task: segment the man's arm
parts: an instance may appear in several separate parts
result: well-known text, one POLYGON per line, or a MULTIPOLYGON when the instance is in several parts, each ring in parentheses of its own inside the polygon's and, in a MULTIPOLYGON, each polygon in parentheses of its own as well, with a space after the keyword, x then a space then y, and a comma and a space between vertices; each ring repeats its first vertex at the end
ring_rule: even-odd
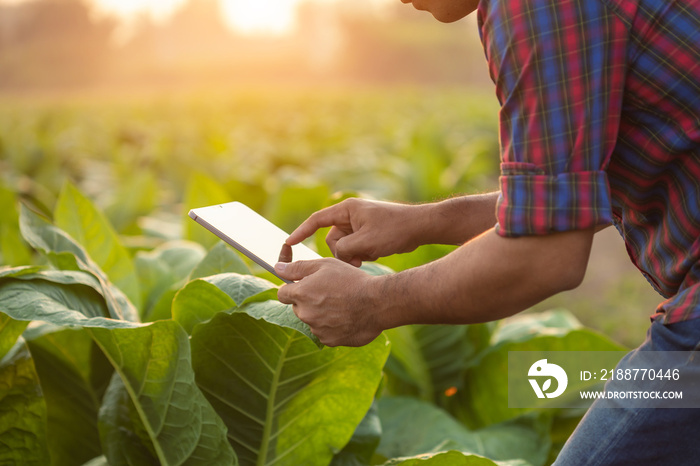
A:
POLYGON ((491 229, 446 257, 424 266, 386 277, 378 288, 378 295, 394 297, 385 301, 380 326, 386 328, 412 323, 429 324, 470 324, 496 320, 513 315, 557 293, 578 287, 584 277, 594 234, 593 230, 577 231, 541 236, 514 238, 503 238, 491 229))
POLYGON ((334 256, 358 267, 362 261, 370 261, 393 254, 409 252, 424 244, 447 244, 460 245, 493 227, 496 222, 495 209, 498 195, 494 193, 457 197, 430 204, 413 205, 374 201, 353 198, 314 213, 292 233, 286 243, 293 246, 310 236, 320 228, 331 227, 326 240, 334 256))
POLYGON ((299 282, 282 286, 277 294, 281 302, 294 305, 294 311, 301 320, 307 323, 325 345, 361 346, 370 342, 386 329, 408 324, 464 324, 491 321, 515 314, 556 293, 578 286, 584 275, 594 233, 593 229, 540 236, 513 238, 500 237, 491 229, 440 260, 393 275, 374 277, 334 259, 291 263, 277 269, 282 277, 299 282))

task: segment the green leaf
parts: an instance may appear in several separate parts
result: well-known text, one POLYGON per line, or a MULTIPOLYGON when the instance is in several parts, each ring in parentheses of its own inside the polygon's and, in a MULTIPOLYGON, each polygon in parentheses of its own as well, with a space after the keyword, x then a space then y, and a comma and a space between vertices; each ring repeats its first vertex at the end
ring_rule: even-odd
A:
POLYGON ((29 323, 27 322, 18 321, 5 314, 0 312, 0 359, 4 357, 15 345, 18 339, 29 323))
POLYGON ((87 253, 107 276, 129 299, 136 307, 140 307, 141 299, 138 280, 132 260, 128 252, 121 242, 116 232, 106 218, 93 204, 89 199, 84 196, 72 185, 67 183, 62 190, 56 205, 54 214, 56 226, 67 233, 86 249, 87 253))
POLYGON ((45 267, 39 266, 23 266, 13 267, 5 266, 0 268, 0 278, 13 277, 20 277, 26 275, 30 275, 40 271, 45 270, 45 267))
POLYGON ((199 385, 229 428, 228 436, 244 465, 326 465, 348 442, 370 407, 381 376, 381 369, 389 352, 388 341, 382 336, 363 348, 319 348, 300 332, 256 319, 243 312, 220 313, 207 323, 196 326, 191 337, 193 364, 199 385))
POLYGON ((58 326, 77 327, 130 328, 142 326, 138 323, 108 318, 109 312, 105 297, 101 294, 103 290, 98 280, 91 274, 79 271, 67 271, 45 270, 33 268, 16 268, 14 269, 0 269, 0 311, 17 320, 26 322, 36 320, 50 323, 58 326))
POLYGON ((386 257, 380 258, 378 262, 396 271, 400 271, 426 264, 445 256, 456 248, 455 246, 441 245, 424 245, 409 253, 397 254, 386 257))
POLYGON ((324 207, 325 200, 329 197, 330 193, 328 187, 324 184, 308 185, 301 185, 296 183, 292 183, 275 190, 273 195, 268 200, 265 210, 265 217, 287 232, 291 232, 305 220, 308 216, 324 207))
POLYGON ((33 361, 24 340, 20 338, 17 343, 0 361, 0 464, 33 465, 42 466, 50 463, 46 444, 46 407, 33 361))
POLYGON ((105 215, 116 230, 123 233, 128 230, 134 228, 139 217, 149 215, 157 206, 157 201, 159 197, 158 184, 153 172, 138 170, 131 173, 119 181, 116 191, 109 206, 105 210, 105 215))
POLYGON ((378 412, 376 400, 356 429, 351 439, 341 452, 335 455, 330 466, 362 466, 370 464, 373 456, 379 444, 382 433, 382 427, 378 412))
POLYGON ((542 336, 546 335, 559 336, 564 335, 570 331, 582 328, 582 324, 568 311, 564 310, 553 310, 535 314, 519 314, 499 322, 491 338, 491 344, 495 345, 506 342, 526 341, 534 335, 542 336))
POLYGON ((215 285, 205 280, 199 279, 190 282, 181 290, 177 293, 173 301, 172 308, 172 313, 173 319, 177 322, 190 334, 197 323, 209 321, 217 313, 236 307, 236 303, 228 294, 221 290, 215 285))
POLYGON ((190 279, 200 278, 214 275, 222 273, 237 273, 245 275, 250 274, 250 270, 245 263, 233 249, 225 243, 220 241, 214 245, 204 258, 195 268, 190 275, 190 279))
POLYGON ((495 332, 493 339, 499 342, 482 353, 478 361, 466 371, 463 377, 463 389, 459 390, 455 396, 450 399, 451 411, 461 420, 471 427, 480 427, 512 419, 532 410, 525 408, 508 408, 508 351, 620 351, 625 349, 603 335, 591 330, 572 328, 572 320, 560 314, 545 313, 541 316, 542 324, 536 325, 538 314, 528 315, 526 320, 516 322, 519 327, 504 333, 495 332), (563 327, 548 327, 547 323, 561 325, 563 327), (504 339, 503 334, 511 336, 512 340, 504 339))
POLYGON ((126 321, 107 319, 108 311, 103 297, 94 289, 82 284, 71 284, 53 283, 44 279, 43 275, 41 279, 32 280, 12 279, 0 281, 0 310, 15 319, 25 321, 40 320, 63 326, 85 326, 96 325, 116 327, 127 327, 135 325, 126 321))
MULTIPOLYGON (((233 200, 225 188, 214 179, 202 173, 195 173, 190 179, 187 188, 184 201, 187 210, 217 204, 229 202, 233 200)), ((186 215, 183 216, 184 234, 184 238, 201 244, 207 248, 213 247, 219 240, 216 236, 191 219, 186 215)))
POLYGON ((269 282, 256 277, 233 274, 221 274, 191 281, 183 289, 178 292, 173 301, 172 310, 173 319, 181 325, 190 334, 196 325, 209 320, 220 312, 244 312, 256 318, 262 319, 274 324, 301 332, 314 342, 319 347, 323 346, 315 335, 311 333, 310 328, 296 317, 291 306, 280 303, 277 299, 277 288, 269 282))
POLYGON ((472 343, 469 337, 469 326, 416 325, 400 327, 385 332, 392 343, 392 352, 387 369, 390 379, 390 386, 399 387, 406 393, 406 384, 415 387, 418 396, 426 401, 439 402, 447 389, 457 388, 461 387, 461 377, 467 366, 467 362, 474 356, 478 349, 472 343))
POLYGON ((268 299, 276 297, 276 287, 266 280, 248 275, 242 275, 234 273, 225 273, 194 280, 190 282, 178 292, 173 301, 172 310, 173 319, 182 325, 189 334, 196 324, 210 319, 217 313, 231 309, 243 304, 248 300, 255 301, 255 297, 268 299), (274 296, 266 293, 271 290, 274 292, 274 296))
POLYGON ((94 353, 99 351, 89 334, 83 330, 64 330, 45 334, 28 342, 46 401, 48 418, 47 429, 47 443, 54 466, 80 464, 103 453, 99 441, 97 418, 101 400, 101 392, 92 385, 94 353))
POLYGON ((157 247, 149 253, 145 253, 144 256, 157 260, 164 264, 178 282, 186 279, 197 265, 205 258, 207 253, 205 249, 197 243, 179 240, 167 242, 157 247))
POLYGON ((83 464, 83 466, 110 466, 105 456, 99 456, 83 464))
POLYGON ((128 464, 121 455, 124 446, 122 433, 115 433, 114 429, 130 433, 128 438, 140 440, 139 450, 152 448, 154 455, 162 465, 229 465, 235 462, 235 454, 226 440, 226 427, 196 385, 191 365, 190 350, 187 333, 173 321, 161 321, 140 328, 111 330, 93 327, 89 331, 117 371, 121 380, 111 384, 106 397, 105 412, 101 414, 105 454, 112 465, 128 464), (113 414, 116 409, 119 415, 113 414))
MULTIPOLYGON (((324 347, 317 337, 311 331, 308 325, 301 321, 294 313, 291 305, 287 305, 275 300, 270 300, 258 302, 254 301, 255 297, 252 297, 249 302, 240 307, 237 311, 245 313, 255 318, 263 320, 272 324, 298 332, 304 335, 315 344, 319 348, 324 347)), ((266 292, 262 292, 263 297, 266 292)))
POLYGON ((491 426, 480 430, 469 430, 446 412, 434 405, 413 398, 399 397, 382 397, 378 403, 383 432, 382 439, 376 453, 388 458, 412 456, 439 451, 454 450, 486 457, 495 460, 524 459, 535 465, 542 465, 546 461, 550 446, 549 430, 551 423, 549 417, 526 418, 513 422, 491 426))
POLYGON ((121 378, 115 373, 105 394, 99 414, 99 433, 101 442, 104 447, 105 458, 111 466, 118 466, 159 464, 159 459, 138 412, 121 378))
POLYGON ((138 321, 137 311, 124 294, 115 286, 110 283, 102 270, 92 261, 83 248, 74 241, 69 235, 32 212, 22 205, 20 216, 20 228, 23 236, 31 246, 45 254, 57 269, 69 271, 83 271, 89 273, 99 282, 100 294, 105 297, 110 316, 114 318, 132 321, 138 321))
POLYGON ((44 272, 35 274, 38 278, 27 280, 28 275, 0 281, 0 310, 19 320, 42 320, 56 325, 81 326, 87 329, 119 374, 147 434, 147 439, 151 441, 161 464, 230 464, 235 456, 225 438, 226 427, 196 386, 190 362, 188 335, 176 322, 164 321, 148 325, 97 317, 107 313, 105 302, 96 290, 80 281, 91 276, 80 272, 44 272))
POLYGON ((412 326, 404 326, 384 331, 392 344, 392 350, 385 369, 387 376, 387 385, 389 393, 396 395, 413 395, 430 402, 434 397, 435 391, 430 374, 430 369, 416 341, 415 330, 412 326))
POLYGON ((397 458, 384 463, 384 466, 527 466, 530 464, 523 460, 503 461, 495 461, 475 455, 467 454, 457 451, 447 451, 443 452, 433 453, 407 458, 397 458))
POLYGON ((242 202, 254 210, 261 211, 265 202, 267 195, 266 191, 262 183, 253 183, 239 180, 234 178, 231 178, 225 182, 224 186, 226 190, 230 195, 230 199, 242 202))
POLYGON ((30 210, 25 205, 21 205, 20 214, 20 230, 23 237, 32 247, 45 254, 56 267, 63 270, 80 270, 80 266, 88 268, 84 271, 101 270, 89 257, 85 250, 72 238, 65 232, 30 210))
POLYGON ((232 298, 237 305, 242 305, 247 299, 269 290, 276 289, 275 285, 268 281, 254 276, 246 275, 242 275, 234 273, 225 273, 207 277, 202 279, 216 286, 232 298))
POLYGON ((17 205, 17 199, 15 193, 1 186, 0 187, 0 215, 0 264, 15 265, 23 265, 31 263, 31 255, 29 249, 22 239, 19 233, 19 229, 17 205))
POLYGON ((163 295, 170 291, 174 292, 181 288, 188 276, 205 255, 204 249, 196 243, 181 241, 173 241, 162 244, 150 252, 139 252, 134 261, 137 273, 141 286, 143 309, 141 314, 142 320, 147 320, 152 311, 163 295))

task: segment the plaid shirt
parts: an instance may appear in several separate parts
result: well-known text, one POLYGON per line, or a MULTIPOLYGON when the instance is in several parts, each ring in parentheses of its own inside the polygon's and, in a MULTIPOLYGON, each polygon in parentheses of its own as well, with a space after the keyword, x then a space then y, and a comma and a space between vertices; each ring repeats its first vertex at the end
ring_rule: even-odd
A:
POLYGON ((589 228, 613 222, 624 238, 631 259, 666 300, 656 310, 666 324, 700 317, 700 0, 481 0, 478 11, 479 29, 500 104, 501 192, 497 210, 498 232, 503 236, 542 235, 554 232, 589 228))

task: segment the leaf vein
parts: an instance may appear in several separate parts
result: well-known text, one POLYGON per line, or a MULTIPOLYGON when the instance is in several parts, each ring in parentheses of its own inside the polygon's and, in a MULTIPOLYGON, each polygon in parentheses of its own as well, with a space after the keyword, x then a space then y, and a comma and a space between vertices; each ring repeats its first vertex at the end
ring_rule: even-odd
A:
POLYGON ((218 354, 210 349, 210 348, 205 346, 205 350, 216 359, 220 361, 229 371, 235 375, 240 379, 247 385, 260 395, 266 400, 270 397, 268 394, 258 387, 251 381, 241 374, 227 361, 218 354))

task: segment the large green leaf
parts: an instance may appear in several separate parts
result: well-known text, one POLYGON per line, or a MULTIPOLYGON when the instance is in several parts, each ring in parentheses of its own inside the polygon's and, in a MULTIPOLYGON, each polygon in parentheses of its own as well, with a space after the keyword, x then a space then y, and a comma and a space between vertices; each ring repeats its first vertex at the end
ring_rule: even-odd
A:
POLYGON ((133 402, 121 378, 115 373, 105 394, 99 414, 99 435, 105 454, 105 459, 108 459, 110 465, 137 465, 160 464, 158 456, 133 402))
POLYGON ((380 442, 382 431, 382 427, 378 412, 376 400, 372 406, 356 429, 351 439, 339 453, 335 455, 330 466, 362 466, 370 464, 373 456, 380 442))
POLYGON ((17 201, 15 193, 7 189, 0 184, 0 264, 13 265, 25 265, 31 263, 31 257, 30 252, 27 246, 23 241, 19 233, 18 212, 16 207, 17 201))
POLYGON ((392 352, 387 370, 392 391, 416 395, 424 400, 437 402, 445 396, 444 391, 461 387, 461 376, 466 369, 468 361, 480 350, 470 339, 470 326, 415 325, 396 328, 386 332, 392 344, 392 352))
POLYGON ((17 343, 0 361, 0 464, 43 466, 50 463, 46 444, 46 407, 33 361, 24 340, 20 338, 17 343))
POLYGON ((276 300, 269 299, 261 301, 256 301, 260 298, 269 298, 269 292, 262 292, 260 295, 252 296, 240 307, 240 311, 246 313, 251 316, 265 321, 275 325, 296 331, 304 335, 318 347, 323 347, 317 336, 313 334, 307 324, 298 319, 294 313, 291 305, 283 304, 276 300))
MULTIPOLYGON (((176 291, 181 288, 187 278, 192 271, 202 260, 205 256, 205 249, 200 244, 183 241, 171 241, 163 244, 149 252, 139 252, 134 261, 141 288, 143 305, 141 315, 142 320, 147 321, 164 295, 168 295, 171 302, 176 291)), ((171 316, 167 315, 158 317, 167 318, 171 316)))
POLYGON ((549 417, 531 417, 508 423, 495 425, 479 430, 469 430, 446 412, 432 404, 412 398, 400 397, 383 397, 378 402, 383 434, 377 453, 387 458, 404 457, 446 450, 457 450, 486 457, 495 460, 524 459, 534 465, 543 465, 546 461, 550 446, 549 430, 550 424, 549 417))
POLYGON ((141 328, 110 330, 96 327, 89 330, 115 368, 121 378, 113 380, 107 393, 101 415, 102 435, 105 453, 111 465, 132 464, 132 453, 122 451, 125 446, 134 444, 139 458, 149 452, 163 465, 228 465, 236 463, 235 454, 226 440, 226 428, 197 387, 190 362, 190 351, 187 333, 173 321, 161 321, 141 328))
POLYGON ((0 313, 0 359, 4 357, 15 345, 18 339, 28 324, 28 322, 17 321, 5 314, 0 313))
POLYGON ((566 335, 569 331, 583 328, 583 326, 569 311, 563 310, 552 310, 535 314, 519 314, 499 322, 495 329, 491 338, 491 345, 497 345, 501 343, 508 342, 526 341, 530 339, 535 335, 540 336, 550 335, 551 336, 561 336, 566 335))
POLYGON ((72 238, 65 232, 29 209, 25 205, 21 205, 20 212, 20 230, 23 237, 32 247, 45 254, 50 261, 58 268, 64 270, 78 270, 82 267, 86 271, 101 270, 89 257, 85 250, 72 238))
POLYGON ((54 266, 61 270, 86 272, 92 275, 99 283, 100 292, 105 299, 111 317, 131 321, 138 321, 137 311, 121 290, 109 282, 105 274, 92 260, 84 249, 79 245, 66 233, 23 206, 20 215, 20 229, 25 240, 33 247, 47 256, 54 266))
MULTIPOLYGON (((273 284, 263 279, 248 275, 242 275, 234 273, 226 273, 193 280, 177 293, 173 301, 172 310, 173 319, 180 323, 189 334, 196 324, 210 319, 217 313, 231 309, 244 304, 248 300, 256 296, 276 288, 273 284)), ((275 299, 276 291, 274 296, 263 295, 269 299, 275 299)))
MULTIPOLYGON (((189 271, 189 279, 193 280, 199 278, 228 273, 238 273, 246 275, 250 274, 250 270, 236 253, 225 243, 219 241, 194 268, 189 271)), ((145 313, 145 319, 149 321, 167 319, 173 317, 173 308, 176 296, 182 287, 182 281, 178 281, 172 285, 164 292, 160 296, 150 310, 145 313)), ((204 302, 200 314, 205 321, 217 312, 226 308, 212 308, 213 302, 204 302)), ((184 325, 188 332, 192 329, 190 327, 201 320, 196 320, 189 324, 180 319, 180 323, 184 325)), ((190 296, 189 290, 185 295, 190 296)))
POLYGON ((220 241, 213 247, 191 273, 190 279, 200 278, 223 273, 229 273, 250 274, 250 270, 241 258, 238 253, 225 243, 220 241))
POLYGON ((290 305, 283 304, 277 301, 277 288, 272 283, 260 278, 248 275, 241 275, 234 273, 225 273, 190 281, 175 297, 172 308, 173 319, 182 325, 189 334, 196 324, 208 321, 218 313, 226 311, 230 312, 239 311, 244 312, 256 318, 300 332, 313 341, 319 347, 323 346, 316 336, 312 334, 308 326, 297 318, 290 305))
POLYGON ((83 330, 63 330, 46 333, 28 341, 46 401, 48 417, 47 432, 47 443, 54 466, 81 464, 94 457, 102 454, 98 434, 97 417, 101 401, 101 389, 92 385, 98 370, 93 370, 95 357, 99 350, 88 333, 83 330))
POLYGON ((243 465, 326 465, 346 444, 370 407, 381 376, 381 369, 389 352, 388 341, 382 336, 364 348, 320 348, 301 332, 252 317, 244 312, 235 312, 231 314, 219 313, 210 321, 195 327, 191 337, 193 364, 199 385, 229 428, 229 440, 234 446, 243 465))
MULTIPOLYGON (((144 443, 151 442, 160 464, 230 464, 235 456, 225 438, 226 428, 195 384, 190 358, 188 337, 182 328, 174 321, 164 321, 148 325, 105 318, 107 308, 102 296, 97 291, 93 276, 82 272, 56 271, 44 271, 29 275, 25 274, 14 278, 3 278, 0 282, 0 310, 18 320, 41 320, 57 325, 82 327, 87 329, 119 374, 138 416, 132 423, 143 423, 144 443)), ((111 445, 112 450, 124 447, 111 445)))
POLYGON ((275 285, 268 281, 254 276, 231 273, 224 273, 201 279, 214 285, 231 297, 239 307, 249 299, 266 291, 276 289, 275 285))
POLYGON ((40 320, 63 326, 83 326, 100 325, 113 328, 122 327, 131 327, 137 324, 107 318, 108 312, 104 299, 96 290, 84 284, 77 282, 67 284, 53 281, 54 276, 45 273, 32 280, 20 279, 5 279, 0 282, 0 310, 15 319, 25 321, 40 320))
POLYGON ((230 296, 213 284, 205 280, 199 279, 190 282, 181 290, 177 293, 173 301, 172 310, 173 319, 179 323, 188 333, 191 333, 196 324, 203 322, 208 321, 218 313, 236 307, 236 303, 230 296))
MULTIPOLYGON (((478 361, 466 371, 463 377, 463 387, 450 401, 451 407, 450 411, 471 427, 481 427, 505 421, 531 411, 527 408, 508 408, 508 352, 513 351, 620 351, 624 348, 603 335, 591 330, 577 328, 574 320, 561 311, 557 313, 530 314, 526 319, 517 319, 513 322, 516 327, 503 332, 495 331, 493 339, 498 342, 484 351, 478 361), (541 322, 537 323, 539 317, 541 322)), ((512 324, 504 322, 503 326, 512 324)))
POLYGON ((56 226, 64 231, 81 244, 92 259, 115 285, 123 292, 136 307, 140 307, 141 299, 138 280, 132 260, 128 252, 121 242, 117 233, 104 215, 93 204, 90 200, 81 193, 71 184, 67 183, 62 190, 56 205, 54 215, 56 226))
POLYGON ((98 457, 97 457, 83 464, 83 466, 110 466, 105 456, 103 455, 98 457))

